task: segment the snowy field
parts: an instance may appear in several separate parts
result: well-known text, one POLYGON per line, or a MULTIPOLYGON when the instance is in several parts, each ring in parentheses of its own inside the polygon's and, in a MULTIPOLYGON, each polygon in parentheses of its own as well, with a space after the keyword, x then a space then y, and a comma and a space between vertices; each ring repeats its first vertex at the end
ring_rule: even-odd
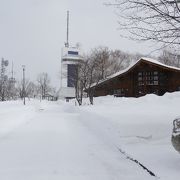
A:
POLYGON ((137 98, 115 98, 111 96, 95 98, 95 105, 91 106, 85 102, 83 107, 74 106, 75 102, 66 103, 62 101, 52 102, 34 100, 28 101, 26 106, 23 106, 21 101, 9 102, 0 102, 0 179, 5 180, 105 180, 148 180, 152 179, 173 180, 177 179, 180 175, 180 154, 174 150, 171 144, 172 122, 177 116, 180 116, 180 93, 168 93, 161 97, 150 95, 136 99, 137 98))

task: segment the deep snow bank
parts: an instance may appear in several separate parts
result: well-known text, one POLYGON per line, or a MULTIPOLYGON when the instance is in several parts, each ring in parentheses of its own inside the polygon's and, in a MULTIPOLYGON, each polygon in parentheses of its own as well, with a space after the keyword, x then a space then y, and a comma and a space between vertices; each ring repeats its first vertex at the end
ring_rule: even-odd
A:
POLYGON ((180 92, 175 93, 167 93, 163 96, 158 96, 150 94, 140 98, 116 98, 112 96, 100 97, 94 99, 94 105, 88 105, 80 107, 82 115, 89 113, 92 115, 90 117, 86 115, 87 119, 93 122, 92 116, 98 116, 99 117, 97 121, 103 126, 107 120, 111 125, 114 124, 113 128, 118 129, 121 136, 128 136, 137 137, 135 136, 149 137, 151 136, 154 140, 156 139, 170 137, 172 130, 172 122, 176 117, 180 116, 180 92))
MULTIPOLYGON (((80 118, 82 122, 89 129, 94 133, 98 135, 98 137, 103 139, 110 146, 116 146, 121 148, 129 154, 137 159, 151 169, 152 171, 165 179, 172 179, 179 176, 180 160, 180 156, 174 149, 171 144, 172 124, 173 120, 180 115, 180 92, 176 92, 174 93, 167 93, 163 96, 158 96, 150 94, 143 97, 137 98, 116 98, 112 96, 100 97, 94 99, 94 106, 88 105, 80 107, 80 118)), ((86 102, 83 104, 87 104, 86 102)))

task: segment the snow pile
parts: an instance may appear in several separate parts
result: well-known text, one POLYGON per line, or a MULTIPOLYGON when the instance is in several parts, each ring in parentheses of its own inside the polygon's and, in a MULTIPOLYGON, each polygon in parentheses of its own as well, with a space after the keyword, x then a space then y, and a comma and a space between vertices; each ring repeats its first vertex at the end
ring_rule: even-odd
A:
POLYGON ((173 121, 176 117, 180 116, 180 92, 173 93, 167 93, 162 97, 151 94, 140 98, 116 98, 112 96, 100 97, 94 99, 94 106, 85 106, 81 107, 81 120, 86 126, 89 129, 99 137, 100 137, 110 146, 115 146, 124 150, 128 154, 133 157, 137 159, 151 169, 151 171, 158 175, 160 177, 164 179, 174 179, 179 176, 180 160, 179 154, 174 150, 171 143, 171 139, 173 127, 173 121))

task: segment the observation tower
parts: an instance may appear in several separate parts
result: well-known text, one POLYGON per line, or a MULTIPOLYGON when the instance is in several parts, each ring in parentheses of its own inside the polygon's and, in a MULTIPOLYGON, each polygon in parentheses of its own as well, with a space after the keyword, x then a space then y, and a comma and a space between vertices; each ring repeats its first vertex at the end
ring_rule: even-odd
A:
POLYGON ((82 52, 78 46, 74 47, 70 47, 69 44, 69 10, 67 13, 67 39, 65 45, 66 46, 62 48, 61 57, 61 82, 59 96, 61 99, 65 99, 68 100, 74 98, 75 98, 75 89, 77 80, 77 76, 78 64, 82 62, 83 60, 82 52))

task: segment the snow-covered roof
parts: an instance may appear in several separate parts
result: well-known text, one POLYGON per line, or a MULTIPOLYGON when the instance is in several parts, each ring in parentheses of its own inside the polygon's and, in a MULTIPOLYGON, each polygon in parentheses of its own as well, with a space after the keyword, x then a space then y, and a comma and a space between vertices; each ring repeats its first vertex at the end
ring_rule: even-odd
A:
MULTIPOLYGON (((169 68, 175 70, 180 71, 180 68, 175 67, 173 66, 169 66, 162 63, 154 59, 145 57, 141 57, 139 60, 134 63, 133 63, 127 68, 114 74, 111 74, 113 75, 107 77, 107 78, 100 81, 99 81, 98 85, 102 83, 106 81, 108 81, 108 80, 121 75, 125 73, 126 73, 135 66, 141 61, 146 61, 146 62, 161 66, 167 68, 169 68)), ((97 84, 98 83, 93 83, 91 87, 96 86, 97 84)))

